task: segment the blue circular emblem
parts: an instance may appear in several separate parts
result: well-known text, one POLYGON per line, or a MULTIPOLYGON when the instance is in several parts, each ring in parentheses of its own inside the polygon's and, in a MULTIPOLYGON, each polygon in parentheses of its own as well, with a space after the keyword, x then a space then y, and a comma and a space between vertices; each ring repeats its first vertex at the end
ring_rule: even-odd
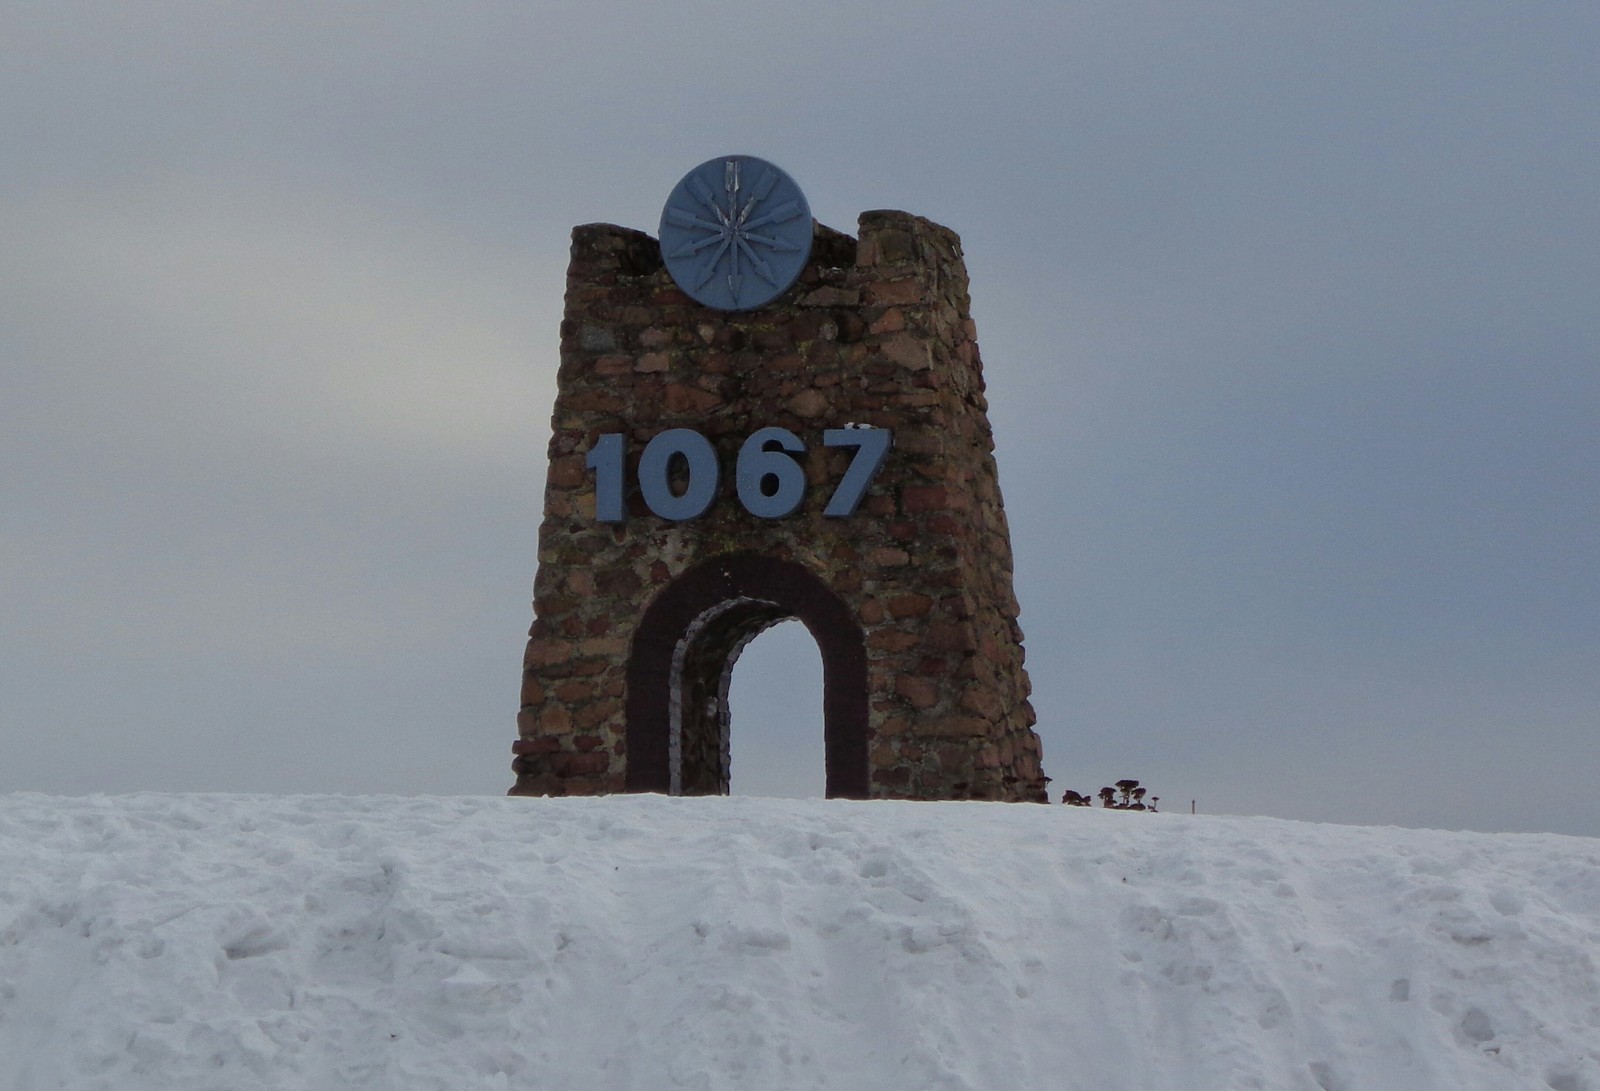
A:
POLYGON ((794 181, 783 170, 761 159, 748 156, 728 156, 707 161, 686 174, 670 194, 662 213, 659 231, 660 247, 666 267, 679 287, 699 303, 719 310, 751 310, 773 301, 795 283, 809 256, 812 240, 812 218, 806 199, 794 181))

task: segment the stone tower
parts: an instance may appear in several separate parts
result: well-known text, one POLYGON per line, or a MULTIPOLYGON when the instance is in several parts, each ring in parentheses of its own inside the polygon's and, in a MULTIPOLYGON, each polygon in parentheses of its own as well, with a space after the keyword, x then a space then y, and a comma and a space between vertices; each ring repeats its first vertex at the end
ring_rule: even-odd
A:
POLYGON ((695 303, 675 286, 650 235, 610 225, 582 225, 573 234, 530 638, 525 659, 512 795, 553 795, 637 791, 713 794, 729 790, 727 683, 737 654, 762 628, 797 617, 817 640, 823 661, 827 793, 830 797, 1047 801, 1012 584, 1012 551, 998 481, 960 239, 946 228, 900 211, 863 213, 857 240, 816 224, 810 258, 793 289, 768 306, 746 312, 716 311, 695 303), (777 427, 799 440, 782 454, 804 469, 804 497, 792 514, 758 516, 740 482, 749 436, 777 427), (893 443, 851 514, 840 511, 841 479, 863 469, 847 428, 888 429, 893 443), (695 468, 682 457, 639 464, 651 440, 678 428, 704 436, 716 458, 695 468), (640 491, 641 472, 675 497, 695 489, 686 472, 715 493, 702 513, 665 519, 640 491))

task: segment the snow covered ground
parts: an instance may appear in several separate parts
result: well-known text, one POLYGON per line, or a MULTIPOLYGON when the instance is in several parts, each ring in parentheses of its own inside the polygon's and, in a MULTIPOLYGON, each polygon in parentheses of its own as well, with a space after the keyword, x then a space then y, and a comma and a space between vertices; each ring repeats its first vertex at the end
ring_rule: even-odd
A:
POLYGON ((0 796, 0 1090, 487 1089, 1056 1089, 1385 1091, 1600 1091, 1600 840, 1544 835, 1487 835, 1031 806, 615 797, 597 800, 149 795, 61 798, 0 796))

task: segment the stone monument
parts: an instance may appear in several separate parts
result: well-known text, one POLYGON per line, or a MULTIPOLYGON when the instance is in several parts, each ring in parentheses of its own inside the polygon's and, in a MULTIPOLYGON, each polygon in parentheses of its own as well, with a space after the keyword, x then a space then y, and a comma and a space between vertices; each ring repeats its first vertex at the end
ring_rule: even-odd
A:
POLYGON ((640 791, 693 795, 729 791, 728 682, 739 651, 767 626, 797 617, 817 641, 823 662, 826 789, 828 797, 1047 801, 1012 584, 1012 559, 959 240, 949 229, 900 211, 862 213, 856 239, 817 224, 789 176, 756 158, 728 157, 703 163, 674 190, 662 218, 661 238, 604 223, 577 227, 573 235, 534 594, 535 617, 526 651, 511 795, 558 795, 640 791))

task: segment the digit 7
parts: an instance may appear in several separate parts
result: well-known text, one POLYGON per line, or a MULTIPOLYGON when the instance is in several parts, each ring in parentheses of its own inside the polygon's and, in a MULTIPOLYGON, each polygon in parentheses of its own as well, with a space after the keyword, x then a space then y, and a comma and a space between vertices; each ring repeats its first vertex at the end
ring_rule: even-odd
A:
POLYGON ((856 453, 822 513, 829 517, 843 518, 853 515, 862 500, 869 485, 884 461, 892 445, 892 434, 889 429, 871 428, 825 429, 823 440, 824 447, 856 447, 856 453))

